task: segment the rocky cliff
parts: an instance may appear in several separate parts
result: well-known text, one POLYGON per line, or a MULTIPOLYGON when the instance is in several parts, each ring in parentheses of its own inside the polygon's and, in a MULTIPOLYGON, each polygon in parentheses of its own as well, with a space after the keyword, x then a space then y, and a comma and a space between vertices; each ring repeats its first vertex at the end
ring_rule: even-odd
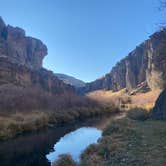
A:
POLYGON ((42 65, 43 58, 47 55, 47 47, 39 40, 31 37, 27 37, 24 30, 20 28, 11 26, 5 24, 1 17, 0 20, 0 111, 3 107, 5 109, 9 104, 14 103, 13 105, 16 105, 16 100, 18 101, 17 106, 23 96, 27 99, 25 99, 22 104, 24 109, 24 104, 27 100, 31 100, 28 105, 33 105, 35 99, 38 103, 39 97, 39 92, 42 99, 42 104, 51 95, 55 95, 59 94, 63 95, 69 93, 75 94, 74 89, 72 86, 66 84, 62 81, 57 78, 54 73, 43 68, 42 65))
POLYGON ((125 88, 130 92, 134 89, 138 89, 137 88, 141 91, 146 91, 150 89, 153 90, 158 89, 162 89, 165 87, 166 83, 166 29, 162 29, 161 31, 155 33, 147 40, 141 44, 135 49, 131 52, 126 57, 116 64, 116 66, 112 68, 111 72, 107 74, 103 77, 93 82, 87 84, 83 91, 86 92, 102 89, 107 89, 115 91, 125 88))
POLYGON ((5 58, 1 58, 0 61, 0 86, 7 84, 24 87, 24 88, 28 88, 29 87, 41 89, 51 94, 60 94, 68 92, 74 92, 72 87, 69 85, 65 84, 60 80, 56 77, 52 71, 49 71, 43 68, 42 68, 38 70, 32 70, 24 66, 17 64, 12 63, 8 60, 5 58))
POLYGON ((65 84, 56 77, 52 72, 42 68, 42 63, 43 59, 47 54, 47 48, 40 40, 30 37, 25 36, 25 31, 22 29, 17 27, 13 27, 9 25, 7 25, 7 27, 1 17, 0 20, 0 82, 1 84, 8 83, 13 83, 17 85, 26 86, 39 86, 45 90, 51 93, 56 93, 61 91, 62 92, 66 90, 70 90, 74 89, 70 86, 65 84))

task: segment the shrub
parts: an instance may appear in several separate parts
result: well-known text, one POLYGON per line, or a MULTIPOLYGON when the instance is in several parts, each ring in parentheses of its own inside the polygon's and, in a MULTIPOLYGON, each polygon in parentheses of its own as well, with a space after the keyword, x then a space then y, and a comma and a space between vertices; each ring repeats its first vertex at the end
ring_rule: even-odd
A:
POLYGON ((143 121, 149 118, 149 114, 148 111, 145 110, 140 108, 135 108, 137 109, 133 109, 129 111, 128 111, 127 115, 130 119, 143 121))
POLYGON ((119 131, 121 128, 121 124, 116 122, 117 121, 114 121, 112 122, 104 129, 102 134, 103 136, 106 135, 111 135, 113 133, 119 132, 119 131))
POLYGON ((67 154, 63 154, 61 155, 60 155, 58 160, 53 163, 53 166, 76 166, 77 165, 75 161, 72 159, 71 155, 67 154))

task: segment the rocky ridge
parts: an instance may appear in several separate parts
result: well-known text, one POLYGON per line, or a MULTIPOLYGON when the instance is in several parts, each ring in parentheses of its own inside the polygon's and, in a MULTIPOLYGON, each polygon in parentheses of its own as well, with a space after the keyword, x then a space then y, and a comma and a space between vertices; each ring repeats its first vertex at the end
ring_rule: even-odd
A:
POLYGON ((67 74, 56 73, 55 75, 61 80, 65 83, 73 86, 76 88, 83 87, 85 86, 85 82, 82 81, 72 76, 66 75, 67 74))

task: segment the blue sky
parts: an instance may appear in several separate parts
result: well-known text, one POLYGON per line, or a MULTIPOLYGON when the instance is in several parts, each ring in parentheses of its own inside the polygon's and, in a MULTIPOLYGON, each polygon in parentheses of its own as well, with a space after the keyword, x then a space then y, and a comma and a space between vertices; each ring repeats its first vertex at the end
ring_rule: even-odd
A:
POLYGON ((0 14, 7 24, 21 27, 26 30, 26 34, 40 39, 48 46, 48 54, 44 61, 44 67, 45 67, 57 73, 65 73, 76 77, 85 81, 91 81, 108 73, 111 69, 120 59, 124 57, 139 44, 149 37, 148 36, 158 29, 157 23, 162 22, 162 18, 164 18, 164 14, 158 11, 158 0, 0 0, 0 14))

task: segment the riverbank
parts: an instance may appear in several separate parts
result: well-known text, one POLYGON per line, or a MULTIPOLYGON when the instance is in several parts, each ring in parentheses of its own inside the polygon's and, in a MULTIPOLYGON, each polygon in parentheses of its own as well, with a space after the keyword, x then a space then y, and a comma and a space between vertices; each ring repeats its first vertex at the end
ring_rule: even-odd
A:
POLYGON ((6 114, 1 114, 0 117, 0 141, 2 141, 13 138, 18 135, 28 132, 40 129, 46 127, 51 127, 59 125, 66 124, 79 120, 88 118, 102 115, 107 114, 112 114, 120 112, 118 111, 120 110, 110 107, 74 107, 72 108, 63 110, 55 111, 42 111, 44 110, 39 111, 21 112, 17 112, 6 114))
MULTIPOLYGON (((73 145, 72 148, 69 148, 69 151, 74 152, 73 159, 76 153, 81 154, 82 150, 80 152, 80 146, 85 145, 87 139, 93 139, 96 143, 96 135, 92 132, 94 128, 94 130, 98 132, 102 132, 102 131, 109 123, 113 119, 119 116, 119 112, 118 114, 106 114, 101 116, 97 116, 90 118, 79 120, 66 124, 50 127, 44 127, 39 130, 22 134, 14 138, 10 139, 6 141, 0 141, 0 165, 7 166, 15 165, 18 166, 27 166, 31 165, 38 166, 50 166, 55 159, 55 155, 50 153, 60 153, 58 154, 64 153, 64 151, 68 146, 73 145), (79 133, 83 128, 88 130, 85 130, 79 134, 79 133), (61 145, 59 151, 56 145, 61 145), (48 157, 49 154, 51 154, 51 161, 48 157), (88 132, 89 133, 86 137, 84 134, 88 132), (69 141, 70 139, 71 137, 71 141, 69 141), (75 136, 75 138, 72 137, 75 136)), ((83 150, 85 150, 86 146, 83 150)))
POLYGON ((162 121, 150 120, 141 121, 133 120, 127 117, 119 119, 112 122, 107 126, 103 132, 103 136, 98 142, 98 144, 94 144, 90 146, 85 150, 81 156, 81 166, 104 166, 125 165, 123 166, 132 165, 142 165, 157 166, 155 165, 166 166, 166 121, 162 121))

